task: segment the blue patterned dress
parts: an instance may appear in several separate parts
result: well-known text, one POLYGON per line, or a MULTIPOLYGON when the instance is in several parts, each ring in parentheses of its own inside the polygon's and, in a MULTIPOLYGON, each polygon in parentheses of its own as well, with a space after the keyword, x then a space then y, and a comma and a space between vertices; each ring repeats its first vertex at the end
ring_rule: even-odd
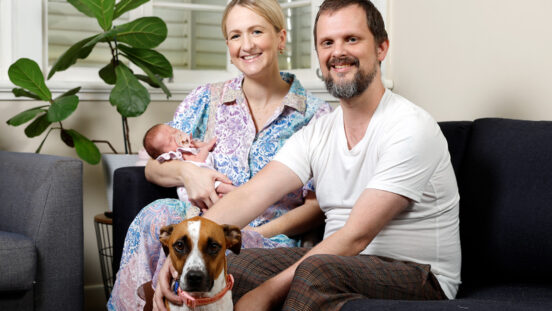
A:
MULTIPOLYGON (((222 103, 216 106, 213 135, 218 138, 216 146, 212 151, 215 169, 229 178, 235 186, 243 185, 267 164, 290 136, 311 121, 329 112, 331 106, 306 91, 292 73, 281 73, 282 79, 292 85, 282 104, 258 133, 251 116, 247 101, 241 88, 243 76, 221 83, 200 86, 190 93, 177 109, 173 119, 169 124, 201 140, 205 139, 212 94, 216 91, 222 103)), ((109 310, 143 310, 144 301, 136 295, 137 287, 153 279, 155 285, 158 271, 165 259, 158 237, 160 228, 166 225, 177 223, 185 219, 191 203, 174 199, 162 199, 151 203, 138 214, 128 229, 117 279, 107 306, 109 310)), ((280 201, 268 208, 265 212, 250 223, 251 227, 257 227, 304 203, 303 191, 312 190, 308 184, 303 190, 300 189, 283 197, 280 201)), ((284 235, 279 235, 268 239, 253 231, 242 230, 242 248, 255 248, 292 247, 298 245, 296 241, 284 235)))

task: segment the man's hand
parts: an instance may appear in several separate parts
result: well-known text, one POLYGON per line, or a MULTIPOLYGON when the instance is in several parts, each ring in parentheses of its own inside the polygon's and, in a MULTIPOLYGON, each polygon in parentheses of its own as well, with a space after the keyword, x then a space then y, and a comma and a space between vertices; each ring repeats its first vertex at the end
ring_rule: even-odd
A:
POLYGON ((245 311, 249 310, 254 311, 267 311, 275 309, 284 302, 274 296, 274 293, 271 289, 267 281, 256 288, 252 290, 243 296, 239 300, 234 307, 234 311, 245 311))
POLYGON ((178 272, 174 269, 171 260, 168 256, 159 273, 159 277, 153 299, 153 311, 167 311, 164 302, 164 298, 168 300, 172 303, 176 305, 182 305, 182 301, 180 297, 173 292, 170 287, 170 283, 172 279, 178 279, 178 272))

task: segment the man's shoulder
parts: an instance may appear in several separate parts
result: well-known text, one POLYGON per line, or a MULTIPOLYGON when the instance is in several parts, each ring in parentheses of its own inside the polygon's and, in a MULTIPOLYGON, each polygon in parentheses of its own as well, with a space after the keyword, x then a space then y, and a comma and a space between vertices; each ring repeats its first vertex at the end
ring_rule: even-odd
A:
POLYGON ((386 93, 387 98, 381 103, 385 105, 382 110, 382 117, 387 120, 386 124, 404 127, 408 126, 412 126, 416 127, 421 126, 433 126, 436 122, 432 116, 425 110, 411 101, 400 95, 392 92, 388 90, 386 93))
POLYGON ((311 128, 311 130, 318 132, 325 130, 330 130, 339 119, 342 115, 341 111, 341 107, 337 106, 339 107, 336 108, 332 111, 325 114, 321 116, 317 119, 310 123, 307 127, 311 128))

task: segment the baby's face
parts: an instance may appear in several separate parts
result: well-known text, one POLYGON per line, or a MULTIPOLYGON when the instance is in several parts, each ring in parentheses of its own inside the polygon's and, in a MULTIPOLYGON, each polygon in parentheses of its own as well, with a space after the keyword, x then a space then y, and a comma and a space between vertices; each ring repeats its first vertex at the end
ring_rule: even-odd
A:
POLYGON ((179 130, 168 125, 164 124, 165 125, 161 125, 156 136, 156 141, 161 145, 161 149, 163 153, 171 151, 175 151, 179 147, 189 147, 191 142, 191 137, 187 134, 179 130))

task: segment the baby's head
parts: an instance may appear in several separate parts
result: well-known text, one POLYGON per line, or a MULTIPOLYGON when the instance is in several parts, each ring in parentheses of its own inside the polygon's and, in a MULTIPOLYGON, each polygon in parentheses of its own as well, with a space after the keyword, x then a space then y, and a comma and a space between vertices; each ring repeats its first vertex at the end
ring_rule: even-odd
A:
POLYGON ((164 153, 175 150, 180 147, 189 147, 192 138, 187 134, 166 124, 157 124, 150 128, 146 133, 143 140, 143 144, 145 149, 150 156, 155 159, 164 153))

